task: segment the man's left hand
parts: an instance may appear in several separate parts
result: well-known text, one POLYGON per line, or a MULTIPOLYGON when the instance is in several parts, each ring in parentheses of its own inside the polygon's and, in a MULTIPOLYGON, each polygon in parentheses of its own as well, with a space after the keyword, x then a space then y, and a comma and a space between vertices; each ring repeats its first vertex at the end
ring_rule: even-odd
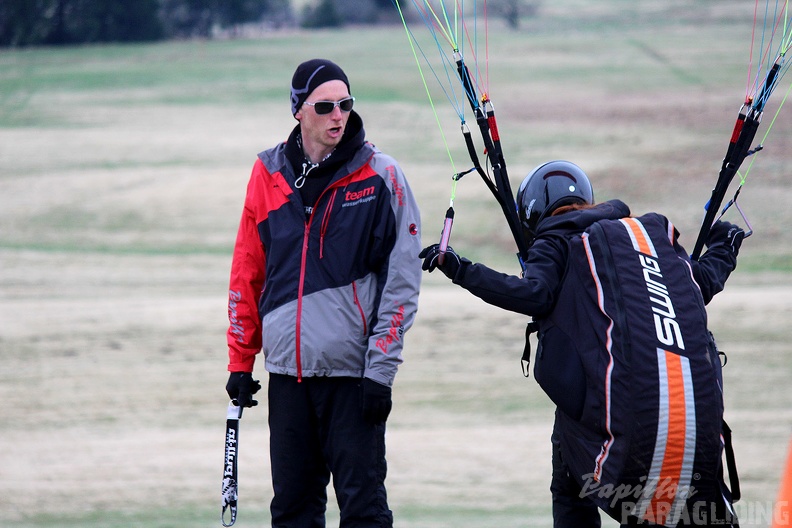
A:
POLYGON ((368 378, 363 378, 362 383, 362 396, 363 416, 366 421, 370 423, 384 423, 387 419, 392 408, 392 391, 391 387, 381 384, 368 378))

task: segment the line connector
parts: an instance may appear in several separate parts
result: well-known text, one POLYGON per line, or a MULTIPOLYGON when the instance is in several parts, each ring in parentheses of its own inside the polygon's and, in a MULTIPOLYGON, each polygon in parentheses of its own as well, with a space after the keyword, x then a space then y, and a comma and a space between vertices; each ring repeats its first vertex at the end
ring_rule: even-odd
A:
POLYGON ((475 167, 474 167, 465 171, 459 172, 452 175, 452 180, 457 181, 458 181, 465 175, 476 170, 475 167))

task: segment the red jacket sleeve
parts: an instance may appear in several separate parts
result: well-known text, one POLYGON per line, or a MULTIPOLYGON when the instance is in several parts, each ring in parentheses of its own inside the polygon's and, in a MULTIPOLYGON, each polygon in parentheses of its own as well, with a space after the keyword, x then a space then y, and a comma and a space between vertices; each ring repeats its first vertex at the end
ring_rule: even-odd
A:
POLYGON ((247 190, 244 207, 234 248, 229 287, 228 314, 230 324, 227 334, 227 339, 229 350, 229 359, 228 370, 232 372, 252 372, 256 355, 261 349, 261 320, 258 313, 258 302, 265 280, 265 253, 258 234, 255 202, 257 173, 263 168, 258 162, 253 170, 247 190))

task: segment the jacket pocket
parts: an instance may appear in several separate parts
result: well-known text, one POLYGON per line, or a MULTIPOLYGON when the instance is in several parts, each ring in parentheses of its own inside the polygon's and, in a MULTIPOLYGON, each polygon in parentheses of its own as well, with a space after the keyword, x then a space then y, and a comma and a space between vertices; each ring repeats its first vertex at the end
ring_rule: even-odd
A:
POLYGON ((361 304, 358 294, 357 287, 357 283, 353 281, 352 284, 353 301, 358 310, 361 319, 363 334, 365 337, 368 333, 368 327, 365 312, 361 304))

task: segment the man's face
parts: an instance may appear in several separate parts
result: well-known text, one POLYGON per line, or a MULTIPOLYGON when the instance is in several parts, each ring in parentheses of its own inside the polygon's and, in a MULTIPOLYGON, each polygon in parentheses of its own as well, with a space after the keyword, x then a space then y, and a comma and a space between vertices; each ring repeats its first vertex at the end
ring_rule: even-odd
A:
MULTIPOLYGON (((339 106, 335 106, 329 114, 320 115, 316 113, 315 108, 304 103, 294 117, 300 121, 304 147, 307 153, 313 154, 320 153, 324 155, 329 154, 339 143, 343 135, 350 113, 342 111, 339 106)), ((321 101, 337 102, 351 96, 346 85, 342 80, 333 80, 324 83, 317 87, 306 100, 307 104, 321 101)), ((321 161, 314 158, 314 162, 321 161)))

